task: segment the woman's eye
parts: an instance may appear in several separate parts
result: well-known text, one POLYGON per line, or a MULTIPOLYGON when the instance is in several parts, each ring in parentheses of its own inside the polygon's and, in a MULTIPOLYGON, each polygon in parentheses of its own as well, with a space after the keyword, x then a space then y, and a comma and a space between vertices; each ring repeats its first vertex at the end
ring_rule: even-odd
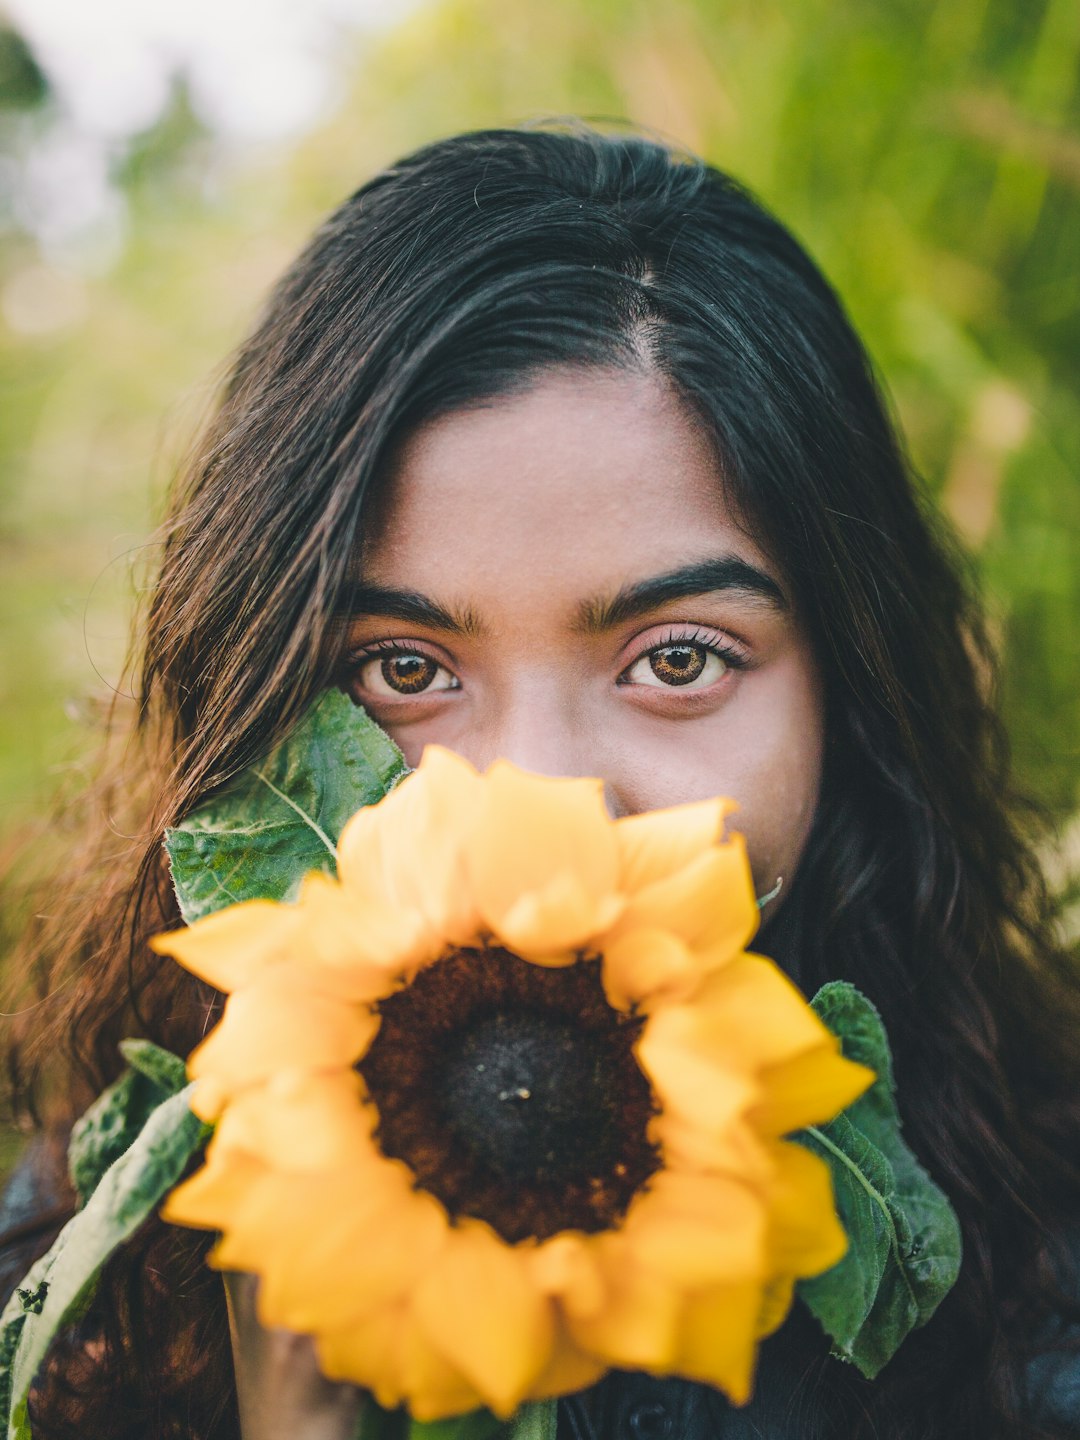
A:
POLYGON ((703 689, 720 679, 729 667, 720 655, 705 645, 694 642, 676 642, 652 649, 633 663, 626 673, 627 682, 658 687, 683 687, 691 685, 703 689))
POLYGON ((374 695, 412 696, 423 692, 440 691, 457 688, 457 681, 450 671, 425 654, 414 652, 394 652, 370 657, 359 666, 357 679, 362 690, 374 695))

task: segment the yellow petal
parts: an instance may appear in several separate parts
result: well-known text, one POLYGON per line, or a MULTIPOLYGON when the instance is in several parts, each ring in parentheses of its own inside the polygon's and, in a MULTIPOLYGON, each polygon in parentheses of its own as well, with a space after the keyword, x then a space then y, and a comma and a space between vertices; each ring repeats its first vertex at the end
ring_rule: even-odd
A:
POLYGON ((566 968, 577 963, 581 958, 579 946, 572 949, 551 950, 541 947, 531 950, 527 955, 515 946, 513 951, 535 965, 551 969, 566 968))
POLYGON ((820 1045, 759 1073, 761 1099, 752 1116, 755 1125, 765 1134, 779 1135, 831 1119, 867 1089, 875 1078, 873 1072, 840 1056, 838 1042, 829 1035, 820 1045))
POLYGON ((586 890, 575 875, 565 872, 554 877, 544 889, 523 894, 496 922, 493 917, 490 923, 496 939, 524 958, 542 963, 558 963, 560 955, 569 954, 573 961, 575 951, 586 948, 616 920, 623 907, 623 898, 613 894, 598 897, 586 890))
POLYGON ((312 985, 345 1000, 373 1002, 391 993, 404 975, 435 953, 427 925, 417 912, 356 896, 331 877, 313 871, 302 883, 296 906, 302 927, 302 946, 297 949, 310 973, 312 985))
POLYGON ((837 1216, 829 1168, 825 1161, 798 1143, 780 1143, 770 1147, 775 1171, 767 1189, 770 1223, 769 1251, 774 1270, 798 1277, 816 1275, 830 1268, 842 1258, 847 1249, 847 1237, 837 1216))
POLYGON ((756 1329, 756 1333, 759 1340, 775 1332, 787 1317, 793 1303, 795 1283, 794 1277, 781 1275, 775 1277, 766 1285, 762 1298, 756 1329))
POLYGON ((755 1341, 757 1320, 761 1310, 761 1286, 753 1284, 717 1286, 688 1299, 682 1321, 677 1359, 673 1367, 680 1375, 710 1384, 724 1391, 737 1406, 749 1400, 752 1386, 756 1348, 755 1341))
POLYGON ((709 1133, 723 1134, 726 1128, 736 1122, 759 1098, 759 1091, 752 1076, 725 1067, 721 1059, 715 1062, 678 1043, 678 1036, 657 1026, 672 1012, 661 1011, 651 1015, 635 1048, 643 1069, 666 1112, 709 1133))
POLYGON ((757 955, 743 954, 710 975, 686 1002, 666 1007, 649 1020, 649 1029, 657 1040, 734 1068, 755 1072, 825 1044, 833 1044, 831 1035, 796 988, 773 962, 757 955))
POLYGON ((441 747, 427 746, 418 769, 403 779, 379 804, 360 810, 346 825, 338 842, 339 874, 346 890, 411 915, 421 917, 430 931, 450 945, 465 945, 476 940, 479 918, 465 876, 463 853, 468 819, 474 815, 483 782, 464 759, 441 747))
POLYGON ((284 1068, 331 1069, 350 1065, 364 1054, 378 1029, 379 1017, 365 1006, 346 1004, 314 992, 292 966, 280 965, 256 982, 229 996, 221 1022, 188 1059, 189 1074, 197 1080, 209 1075, 231 1091, 266 1079, 284 1068))
POLYGON ((285 1176, 236 1151, 217 1149, 215 1155, 212 1144, 209 1168, 232 1176, 232 1184, 208 1186, 196 1198, 204 1220, 223 1232, 207 1260, 216 1268, 263 1274, 264 1285, 266 1263, 269 1258, 271 1270, 287 1264, 291 1241, 287 1231, 285 1250, 277 1243, 282 1231, 282 1215, 310 1212, 316 1193, 311 1177, 285 1176))
POLYGON ((548 1362, 553 1342, 554 1320, 551 1302, 532 1284, 524 1256, 480 1222, 464 1221, 455 1228, 444 1251, 416 1290, 415 1312, 430 1342, 471 1382, 496 1414, 505 1418, 518 1406, 548 1362))
POLYGON ((265 1084, 245 1089, 233 1098, 218 1125, 217 1139, 220 1147, 240 1150, 281 1171, 330 1171, 340 1167, 343 1157, 368 1158, 373 1166, 383 1163, 371 1138, 378 1117, 373 1105, 363 1103, 364 1089, 360 1076, 350 1069, 331 1072, 282 1071, 265 1084))
POLYGON ((545 1398, 570 1394, 581 1390, 599 1380, 608 1368, 605 1363, 581 1350, 561 1327, 557 1327, 552 1352, 546 1367, 538 1376, 526 1398, 545 1398))
POLYGON ((195 1083, 189 1103, 192 1112, 206 1123, 213 1123, 218 1119, 230 1096, 229 1088, 207 1075, 195 1083))
POLYGON ((156 953, 171 956, 187 969, 221 991, 232 992, 250 983, 268 967, 287 956, 296 928, 296 917, 292 907, 261 899, 231 905, 184 928, 154 936, 149 943, 156 953))
POLYGON ((395 1409, 406 1401, 413 1416, 421 1422, 446 1417, 481 1407, 483 1397, 427 1340, 413 1315, 410 1302, 404 1299, 374 1314, 360 1318, 346 1327, 328 1328, 315 1339, 320 1368, 328 1378, 365 1386, 384 1409, 395 1409))
POLYGON ((743 1116, 719 1127, 710 1129, 669 1112, 658 1114, 650 1123, 648 1133, 650 1141, 658 1145, 667 1165, 673 1169, 740 1176, 749 1183, 760 1184, 771 1178, 772 1164, 764 1142, 743 1116))
MULTIPOLYGON (((263 1166, 258 1181, 223 1197, 217 1216, 217 1228, 223 1232, 208 1261, 216 1268, 262 1274, 268 1257, 274 1265, 286 1259, 291 1240, 286 1241, 285 1256, 275 1241, 282 1230, 282 1216, 303 1212, 312 1202, 313 1186, 310 1177, 287 1176, 263 1166)), ((241 1151, 221 1147, 217 1135, 211 1145, 216 1148, 217 1163, 234 1169, 240 1165, 260 1164, 241 1151)))
POLYGON ((612 936, 617 938, 637 928, 656 928, 668 930, 696 948, 709 949, 716 964, 726 956, 735 957, 745 946, 757 928, 759 915, 743 838, 736 834, 728 841, 697 856, 682 869, 642 888, 631 896, 612 936))
POLYGON ((362 1385, 372 1393, 377 1403, 386 1410, 396 1410, 408 1398, 402 1368, 403 1351, 402 1340, 403 1327, 408 1323, 407 1307, 404 1301, 370 1316, 352 1321, 347 1326, 321 1328, 314 1341, 320 1370, 329 1380, 362 1385))
POLYGON ((423 1423, 477 1409, 484 1403, 483 1394, 472 1385, 455 1365, 449 1362, 429 1340, 412 1312, 411 1306, 401 1331, 401 1368, 410 1412, 417 1421, 423 1423))
POLYGON ((638 1007, 648 1009, 652 1003, 683 998, 697 986, 705 973, 696 956, 682 940, 668 932, 655 929, 640 929, 604 945, 602 977, 605 994, 610 1005, 619 1010, 628 1011, 638 1007))
POLYGON ((620 890, 630 895, 681 871, 700 855, 719 843, 723 834, 725 817, 739 808, 735 802, 723 797, 620 818, 614 823, 619 857, 620 890))
POLYGON ((282 1209, 244 1216, 249 1233, 262 1226, 264 1239, 258 1309, 263 1323, 301 1331, 337 1327, 390 1307, 407 1295, 439 1257, 450 1233, 445 1213, 431 1196, 410 1189, 388 1174, 376 1185, 345 1176, 340 1183, 312 1176, 290 1177, 291 1189, 279 1191, 278 1203, 307 1204, 285 1240, 281 1234, 282 1209))
POLYGON ((604 1282, 589 1240, 583 1235, 573 1232, 562 1232, 534 1248, 523 1253, 534 1282, 541 1293, 559 1300, 568 1313, 578 1315, 595 1314, 603 1304, 605 1291, 604 1282))
POLYGON ((221 1229, 226 1221, 250 1196, 255 1186, 268 1175, 267 1167, 251 1156, 236 1154, 227 1156, 218 1153, 212 1140, 203 1166, 168 1195, 161 1209, 162 1218, 169 1223, 207 1229, 221 1229))
POLYGON ((626 1222, 626 1239, 639 1263, 685 1289, 696 1289, 716 1281, 763 1280, 767 1270, 767 1218, 763 1200, 747 1184, 722 1175, 702 1176, 661 1171, 632 1208, 626 1222))
POLYGON ((607 1292, 605 1304, 596 1314, 566 1316, 566 1327, 572 1339, 584 1350, 607 1361, 610 1366, 661 1371, 669 1369, 675 1358, 679 1322, 684 1302, 677 1286, 637 1263, 631 1245, 618 1233, 596 1236, 596 1252, 601 1259, 607 1292))
MULTIPOLYGON (((554 896, 581 907, 583 918, 593 914, 595 905, 613 901, 618 889, 618 857, 613 825, 607 814, 599 779, 552 779, 529 774, 505 762, 496 762, 484 777, 475 824, 466 847, 466 867, 484 924, 510 941, 503 923, 516 909, 520 918, 523 898, 549 896, 543 907, 546 919, 555 924, 554 896)), ((547 942, 548 953, 576 943, 561 937, 547 942)), ((534 922, 528 928, 530 945, 541 945, 534 922)), ((525 925, 519 917, 514 931, 525 925)), ((577 929, 588 927, 581 919, 577 929)))

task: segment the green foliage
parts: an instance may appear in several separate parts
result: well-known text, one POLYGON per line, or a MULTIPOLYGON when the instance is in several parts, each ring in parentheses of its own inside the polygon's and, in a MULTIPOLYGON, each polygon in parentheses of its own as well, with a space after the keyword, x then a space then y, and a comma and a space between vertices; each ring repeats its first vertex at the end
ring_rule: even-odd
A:
POLYGON ((871 1002, 846 981, 825 985, 811 1003, 823 1021, 842 1040, 844 1055, 873 1069, 878 1077, 871 1089, 825 1127, 812 1127, 795 1137, 829 1163, 839 1215, 849 1238, 849 1250, 837 1265, 822 1275, 800 1282, 798 1292, 832 1340, 835 1354, 856 1364, 861 1372, 872 1379, 888 1362, 911 1330, 927 1323, 956 1280, 962 1255, 958 1221, 945 1195, 929 1177, 902 1137, 889 1046, 882 1022, 871 1002))
POLYGON ((19 32, 0 19, 0 111, 26 111, 41 106, 49 97, 49 87, 47 79, 28 44, 19 32))
POLYGON ((357 1440, 556 1440, 557 1407, 555 1400, 525 1404, 511 1422, 503 1422, 484 1409, 437 1421, 423 1422, 412 1419, 403 1411, 387 1412, 370 1402, 361 1416, 357 1440))
MULTIPOLYGON (((53 1247, 31 1270, 0 1316, 0 1415, 6 1422, 7 1440, 31 1440, 26 1397, 53 1337, 82 1314, 92 1297, 102 1267, 119 1246, 129 1239, 180 1178, 191 1157, 202 1144, 210 1130, 189 1109, 189 1088, 185 1088, 157 1106, 127 1150, 102 1174, 86 1204, 64 1228, 53 1247)), ((84 1134, 83 1145, 89 1145, 90 1134, 84 1134)))
POLYGON ((180 1058, 148 1041, 128 1039, 120 1047, 129 1067, 116 1082, 105 1090, 73 1127, 68 1152, 69 1173, 80 1204, 85 1204, 110 1166, 126 1152, 144 1127, 152 1112, 168 1098, 183 1089, 186 1083, 186 1067, 180 1058))
POLYGON ((187 1078, 185 1061, 152 1042, 142 1039, 126 1039, 120 1042, 119 1048, 131 1069, 151 1082, 162 1094, 163 1099, 173 1095, 185 1086, 187 1078))
MULTIPOLYGON (((35 333, 0 327, 0 379, 16 387, 0 424, 0 543, 6 580, 0 615, 0 789, 11 798, 1 824, 40 809, 77 737, 63 706, 94 684, 94 667, 118 682, 129 599, 118 555, 142 544, 159 502, 146 475, 166 476, 195 418, 175 408, 211 372, 248 326, 268 285, 312 226, 364 177, 411 146, 456 130, 555 114, 622 116, 671 137, 742 176, 801 235, 836 283, 879 366, 929 487, 977 557, 1003 650, 1003 698, 1022 782, 1063 821, 1080 809, 1080 280, 1074 256, 1080 216, 1080 9, 1073 0, 910 0, 868 12, 857 0, 668 0, 446 1, 428 4, 381 41, 365 41, 339 114, 276 159, 215 170, 212 143, 186 119, 181 89, 158 131, 138 139, 124 168, 129 238, 118 264, 98 278, 66 277, 47 264, 34 282, 72 289, 69 320, 35 333), (217 187, 191 183, 200 164, 217 187)), ((1 280, 28 257, 9 254, 1 280)))
POLYGON ((131 138, 115 171, 116 180, 126 191, 142 199, 154 196, 166 203, 183 192, 185 186, 197 186, 209 159, 209 131, 195 109, 186 77, 182 73, 172 75, 168 103, 153 125, 131 138))
MULTIPOLYGON (((497 1436, 507 1440, 533 1440, 517 1423, 512 1428, 485 1410, 479 1410, 468 1414, 438 1421, 426 1422, 411 1420, 408 1425, 407 1440, 495 1440, 497 1436)), ((528 1407, 522 1414, 527 1417, 534 1407, 528 1407)))
POLYGON ((381 798, 405 772, 404 760, 392 740, 340 691, 330 689, 289 736, 264 761, 248 769, 214 799, 167 832, 166 841, 174 883, 184 918, 189 923, 227 904, 251 898, 284 899, 304 872, 315 869, 335 870, 334 845, 346 820, 358 809, 381 798))

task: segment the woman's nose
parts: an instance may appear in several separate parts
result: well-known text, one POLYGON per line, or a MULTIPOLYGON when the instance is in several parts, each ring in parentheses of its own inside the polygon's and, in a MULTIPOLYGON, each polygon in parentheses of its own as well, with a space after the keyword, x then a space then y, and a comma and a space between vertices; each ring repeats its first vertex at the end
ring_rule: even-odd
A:
POLYGON ((616 775, 609 772, 601 728, 579 706, 558 700, 553 694, 530 692, 523 695, 515 703, 500 707, 456 748, 481 771, 497 759, 504 759, 529 772, 552 777, 597 777, 603 779, 605 802, 612 819, 628 812, 620 802, 616 775))

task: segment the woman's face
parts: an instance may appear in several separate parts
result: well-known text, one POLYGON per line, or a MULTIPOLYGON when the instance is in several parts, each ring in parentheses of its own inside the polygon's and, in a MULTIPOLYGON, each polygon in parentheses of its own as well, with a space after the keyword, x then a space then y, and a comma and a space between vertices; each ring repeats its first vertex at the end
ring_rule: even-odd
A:
POLYGON ((419 429, 398 453, 362 550, 349 641, 349 693, 394 737, 412 766, 430 741, 446 746, 483 768, 500 756, 536 773, 600 776, 616 817, 721 794, 736 798, 759 894, 794 872, 810 826, 818 789, 822 744, 822 691, 813 655, 782 576, 725 505, 716 458, 703 428, 660 379, 622 371, 559 371, 543 377, 526 392, 436 419, 419 429))

